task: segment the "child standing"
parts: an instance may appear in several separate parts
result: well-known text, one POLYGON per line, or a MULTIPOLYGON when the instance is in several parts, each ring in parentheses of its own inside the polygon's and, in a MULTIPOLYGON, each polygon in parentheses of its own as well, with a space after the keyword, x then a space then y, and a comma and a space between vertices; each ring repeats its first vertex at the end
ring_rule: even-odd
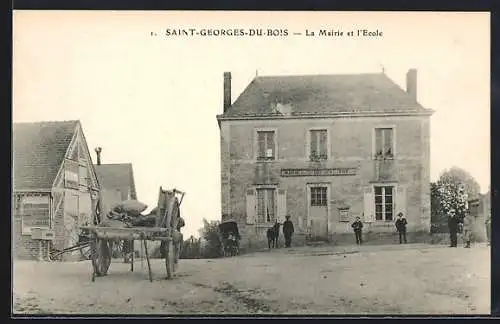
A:
POLYGON ((360 220, 360 217, 356 217, 355 221, 351 225, 354 231, 356 240, 356 244, 362 245, 362 232, 363 224, 360 220))

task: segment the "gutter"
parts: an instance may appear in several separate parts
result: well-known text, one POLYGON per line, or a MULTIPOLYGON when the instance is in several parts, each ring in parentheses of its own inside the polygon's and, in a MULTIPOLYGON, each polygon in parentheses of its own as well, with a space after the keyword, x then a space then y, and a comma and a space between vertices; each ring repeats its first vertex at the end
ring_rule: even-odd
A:
POLYGON ((427 111, 415 112, 417 111, 409 112, 346 112, 324 113, 305 113, 288 115, 276 114, 264 114, 260 115, 258 114, 245 114, 230 116, 226 116, 223 114, 216 116, 220 125, 220 121, 229 120, 258 120, 291 119, 307 119, 330 118, 357 117, 382 117, 405 116, 430 116, 436 111, 429 109, 427 111))

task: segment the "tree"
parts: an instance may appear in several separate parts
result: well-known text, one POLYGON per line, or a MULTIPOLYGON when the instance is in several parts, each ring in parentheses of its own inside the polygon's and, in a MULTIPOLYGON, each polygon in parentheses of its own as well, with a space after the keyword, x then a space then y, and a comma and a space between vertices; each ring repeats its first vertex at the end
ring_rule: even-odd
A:
POLYGON ((451 211, 453 210, 461 223, 468 208, 468 197, 476 197, 480 192, 478 182, 467 172, 457 167, 453 167, 441 173, 440 177, 436 183, 431 183, 431 214, 432 230, 441 232, 446 230, 447 218, 451 211))
POLYGON ((210 221, 210 222, 205 219, 202 220, 204 225, 200 232, 201 236, 205 242, 205 244, 202 250, 202 256, 206 258, 216 258, 221 256, 221 247, 222 243, 220 239, 219 232, 219 227, 220 221, 210 221))
POLYGON ((190 236, 190 238, 189 238, 183 242, 183 248, 181 252, 180 258, 183 259, 196 259, 201 257, 201 239, 199 238, 197 239, 193 237, 195 236, 190 236))
POLYGON ((456 167, 451 167, 450 169, 442 172, 439 179, 445 181, 445 180, 456 184, 460 183, 464 185, 466 194, 470 197, 478 197, 480 193, 480 187, 478 183, 470 173, 460 168, 456 167))

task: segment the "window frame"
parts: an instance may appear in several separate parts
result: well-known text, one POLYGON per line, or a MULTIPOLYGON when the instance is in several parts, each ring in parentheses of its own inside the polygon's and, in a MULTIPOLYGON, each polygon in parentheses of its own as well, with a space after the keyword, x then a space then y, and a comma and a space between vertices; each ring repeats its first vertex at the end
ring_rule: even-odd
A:
POLYGON ((255 192, 255 202, 256 206, 255 223, 257 225, 264 225, 273 224, 277 218, 278 207, 277 204, 277 192, 278 188, 274 186, 259 186, 254 188, 255 192), (259 203, 259 194, 260 190, 265 192, 264 201, 265 207, 264 205, 264 210, 267 210, 268 198, 268 193, 272 191, 273 207, 273 218, 268 222, 266 218, 267 215, 263 215, 264 221, 261 221, 259 203))
POLYGON ((326 207, 328 204, 328 188, 325 186, 314 186, 310 188, 310 206, 313 207, 326 207), (315 192, 318 191, 320 192, 315 192))
MULTIPOLYGON (((254 160, 257 162, 272 162, 277 161, 279 156, 278 153, 278 132, 277 128, 255 128, 254 131, 254 160), (261 133, 262 132, 273 132, 274 134, 273 142, 274 144, 274 152, 273 157, 263 157, 259 156, 259 133, 261 133)), ((266 144, 267 142, 267 136, 266 138, 266 144)))
POLYGON ((391 222, 395 220, 395 203, 397 192, 397 186, 390 184, 378 184, 373 186, 373 194, 374 212, 375 216, 374 221, 377 222, 391 222), (386 206, 388 205, 386 201, 387 194, 386 193, 386 188, 391 188, 391 193, 392 199, 390 204, 391 208, 391 219, 387 219, 386 215, 387 211, 386 206), (377 219, 377 205, 382 205, 382 219, 377 219), (377 196, 382 196, 382 203, 377 203, 377 196), (382 195, 377 195, 377 188, 381 188, 382 195))
MULTIPOLYGON (((372 159, 394 159, 396 156, 396 140, 397 142, 396 126, 394 125, 385 125, 381 124, 383 125, 376 125, 372 130, 372 159), (390 155, 386 155, 383 151, 381 156, 378 154, 377 149, 377 131, 384 129, 391 129, 392 131, 392 154, 390 155)), ((383 136, 382 139, 382 146, 384 142, 383 136)))
POLYGON ((52 229, 52 219, 51 210, 52 200, 50 195, 24 195, 20 197, 19 208, 20 217, 21 221, 21 235, 32 235, 32 228, 48 229, 52 229), (40 205, 47 205, 48 225, 43 225, 29 226, 25 224, 25 204, 40 205), (40 203, 26 202, 25 200, 31 198, 46 198, 48 202, 40 203))
POLYGON ((79 190, 85 192, 87 192, 90 186, 90 182, 89 169, 87 165, 82 163, 79 163, 78 171, 79 183, 79 190), (86 177, 82 178, 81 174, 81 170, 82 168, 86 170, 86 177), (83 183, 82 184, 82 179, 85 179, 85 182, 83 183))
MULTIPOLYGON (((331 148, 330 131, 329 126, 328 128, 326 124, 325 126, 320 126, 309 128, 307 129, 306 138, 306 160, 314 162, 315 161, 327 161, 331 159, 331 148), (324 158, 318 157, 320 158, 314 158, 312 155, 312 135, 313 131, 326 131, 326 155, 324 158)), ((319 144, 319 137, 318 139, 318 146, 319 144)))

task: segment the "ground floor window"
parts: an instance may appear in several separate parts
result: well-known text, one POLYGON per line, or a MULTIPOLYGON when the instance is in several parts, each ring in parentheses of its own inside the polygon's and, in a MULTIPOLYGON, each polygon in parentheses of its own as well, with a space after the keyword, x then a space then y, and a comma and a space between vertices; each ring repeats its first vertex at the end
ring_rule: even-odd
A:
POLYGON ((275 207, 276 206, 275 201, 275 189, 269 188, 258 188, 257 191, 257 222, 260 223, 270 222, 274 222, 276 218, 275 207))
POLYGON ((375 206, 376 210, 375 214, 376 216, 376 220, 385 220, 389 221, 394 219, 394 198, 393 200, 394 192, 394 186, 374 186, 375 196, 375 206))
POLYGON ((22 219, 22 230, 23 234, 27 234, 31 233, 31 228, 50 228, 50 217, 49 196, 27 196, 22 198, 21 202, 21 206, 20 210, 22 219))
POLYGON ((327 206, 327 187, 311 187, 311 206, 327 206))

